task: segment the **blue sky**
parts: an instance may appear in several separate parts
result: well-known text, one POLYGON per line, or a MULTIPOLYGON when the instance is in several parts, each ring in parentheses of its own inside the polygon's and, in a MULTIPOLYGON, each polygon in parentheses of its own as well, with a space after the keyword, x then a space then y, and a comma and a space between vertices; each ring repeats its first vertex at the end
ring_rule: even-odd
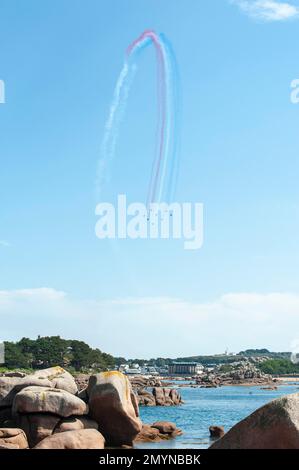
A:
MULTIPOLYGON (((298 48, 299 2, 204 0, 56 0, 40 2, 36 0, 2 0, 0 6, 0 78, 6 82, 6 103, 0 105, 1 155, 0 192, 0 314, 2 339, 18 339, 23 336, 55 334, 82 339, 108 352, 125 356, 174 356, 258 347, 289 350, 291 342, 299 336, 298 248, 297 244, 299 205, 298 169, 299 107, 290 102, 290 82, 299 76, 298 48), (182 93, 181 166, 177 200, 203 202, 205 210, 205 240, 203 248, 197 252, 185 251, 180 241, 100 241, 95 236, 95 179, 104 127, 117 78, 122 66, 126 47, 147 27, 164 33, 172 43, 180 69, 182 93)), ((125 192, 134 199, 145 198, 153 153, 156 118, 156 68, 154 50, 148 49, 142 56, 125 118, 122 124, 109 192, 110 196, 125 192)))

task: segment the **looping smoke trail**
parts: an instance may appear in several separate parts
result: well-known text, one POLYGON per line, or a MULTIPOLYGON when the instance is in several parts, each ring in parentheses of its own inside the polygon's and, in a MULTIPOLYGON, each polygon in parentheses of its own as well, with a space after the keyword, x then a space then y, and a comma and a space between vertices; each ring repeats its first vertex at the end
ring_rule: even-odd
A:
POLYGON ((139 55, 148 45, 153 44, 156 51, 158 74, 158 130, 157 134, 156 155, 153 161, 147 199, 148 207, 152 202, 161 201, 163 197, 167 200, 174 197, 174 193, 178 171, 178 140, 179 128, 178 124, 179 112, 178 75, 175 57, 170 43, 163 34, 157 35, 154 31, 146 30, 128 47, 124 64, 118 79, 105 128, 101 152, 101 158, 98 166, 97 185, 98 194, 108 179, 108 165, 114 156, 117 140, 119 127, 123 118, 130 90, 137 68, 136 63, 139 55))

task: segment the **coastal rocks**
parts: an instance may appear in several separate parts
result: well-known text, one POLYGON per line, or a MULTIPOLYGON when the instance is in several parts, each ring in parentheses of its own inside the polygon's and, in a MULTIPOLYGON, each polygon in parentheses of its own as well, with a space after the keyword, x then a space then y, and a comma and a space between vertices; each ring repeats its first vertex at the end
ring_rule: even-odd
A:
POLYGON ((55 415, 36 413, 31 413, 33 414, 19 415, 18 420, 18 424, 25 433, 27 437, 30 447, 33 447, 41 441, 52 434, 56 425, 60 422, 60 417, 55 415))
POLYGON ((138 395, 137 394, 138 400, 138 402, 140 406, 156 406, 156 400, 153 394, 148 391, 142 389, 137 391, 138 395))
POLYGON ((134 442, 138 443, 139 442, 159 442, 161 439, 159 431, 157 428, 153 428, 151 425, 143 424, 141 431, 138 434, 135 439, 134 442))
POLYGON ((200 387, 207 388, 215 388, 220 386, 231 385, 273 385, 273 380, 271 376, 267 374, 265 374, 253 364, 249 362, 244 363, 230 366, 232 368, 227 372, 222 372, 220 368, 216 368, 212 371, 210 371, 201 375, 196 378, 196 382, 200 387))
POLYGON ((22 429, 14 428, 0 428, 0 446, 4 447, 5 448, 11 448, 24 449, 28 448, 28 444, 26 436, 23 430, 22 429))
POLYGON ((76 385, 79 391, 80 392, 85 389, 87 388, 89 380, 90 375, 86 374, 80 374, 76 376, 74 380, 75 380, 76 385))
POLYGON ((154 389, 153 387, 153 395, 155 399, 157 407, 158 406, 169 406, 178 405, 182 403, 181 395, 180 395, 176 389, 162 388, 155 387, 154 389))
POLYGON ((46 438, 34 447, 34 449, 103 449, 105 444, 105 440, 101 433, 94 429, 85 429, 81 430, 77 430, 58 433, 52 435, 46 438))
POLYGON ((9 450, 14 449, 19 449, 19 446, 14 444, 0 444, 0 450, 3 449, 9 449, 7 450, 11 449, 9 450))
POLYGON ((16 377, 0 377, 0 407, 8 407, 12 405, 15 395, 24 388, 31 386, 42 386, 51 387, 51 382, 46 379, 40 379, 34 376, 30 375, 22 378, 16 377))
POLYGON ((154 387, 153 390, 153 394, 155 398, 157 407, 158 406, 166 406, 166 404, 168 404, 166 399, 165 392, 164 388, 158 387, 154 387))
POLYGON ((174 423, 163 421, 159 421, 161 422, 156 422, 151 425, 145 424, 142 426, 142 430, 140 432, 136 437, 134 442, 138 443, 139 442, 159 442, 159 441, 172 439, 182 434, 182 431, 176 427, 174 423))
POLYGON ((216 439, 223 437, 225 433, 224 428, 223 426, 211 426, 209 427, 210 437, 213 438, 218 438, 216 439))
POLYGON ((36 377, 41 380, 45 380, 45 379, 49 381, 52 388, 56 388, 67 391, 72 394, 76 394, 78 392, 78 388, 74 379, 72 375, 61 367, 57 366, 53 367, 47 369, 39 370, 33 373, 30 377, 36 377))
POLYGON ((299 393, 295 393, 272 401, 259 409, 237 424, 220 439, 211 446, 210 449, 299 449, 299 393))
POLYGON ((262 378, 262 380, 267 379, 267 381, 269 377, 264 374, 257 368, 252 364, 250 363, 245 363, 237 368, 236 370, 231 371, 230 376, 233 380, 238 382, 242 381, 255 380, 258 384, 262 378))
POLYGON ((176 430, 176 426, 174 423, 165 421, 159 421, 152 424, 152 427, 157 428, 160 433, 165 434, 171 434, 176 430))
POLYGON ((73 416, 73 417, 65 419, 60 421, 56 428, 55 427, 54 433, 58 433, 63 432, 77 430, 90 429, 94 429, 98 430, 98 424, 93 420, 89 418, 85 417, 77 417, 73 416))
POLYGON ((64 390, 42 387, 27 387, 19 392, 15 397, 13 404, 13 414, 20 413, 51 413, 56 414, 62 417, 68 417, 72 415, 83 415, 88 412, 88 408, 85 402, 84 402, 79 398, 64 390))
POLYGON ((174 405, 179 405, 184 403, 181 396, 177 391, 176 389, 171 389, 170 391, 170 395, 169 395, 171 400, 174 405))
POLYGON ((141 387, 138 391, 138 400, 127 377, 117 371, 101 373, 91 376, 86 387, 86 376, 81 377, 77 387, 71 375, 58 367, 40 370, 26 376, 0 376, 0 424, 3 428, 0 435, 0 449, 38 448, 45 449, 103 449, 106 441, 108 446, 131 447, 137 441, 156 442, 178 436, 182 433, 173 423, 157 422, 152 425, 142 425, 139 415, 139 406, 138 402, 142 396, 145 404, 157 405, 156 399, 165 406, 181 403, 181 398, 176 389, 155 387, 158 391, 151 393, 141 387), (72 393, 79 388, 80 392, 72 393))
POLYGON ((162 387, 162 381, 154 377, 134 376, 130 376, 129 379, 130 382, 134 391, 150 387, 162 387))
POLYGON ((151 392, 147 390, 141 389, 137 390, 137 396, 138 402, 140 406, 172 406, 179 405, 183 403, 181 396, 176 389, 165 388, 161 387, 154 387, 151 392))
POLYGON ((165 392, 163 388, 160 388, 157 387, 153 388, 153 395, 155 399, 157 407, 158 406, 164 406, 166 405, 166 401, 165 392))
POLYGON ((99 429, 103 434, 107 442, 111 445, 132 445, 132 441, 141 430, 142 426, 141 421, 139 417, 138 406, 136 402, 132 401, 132 390, 128 378, 121 373, 115 371, 113 372, 104 372, 90 377, 87 391, 89 399, 90 415, 99 425, 99 429))
POLYGON ((70 393, 75 394, 79 391, 72 375, 60 367, 52 367, 50 368, 36 371, 29 375, 23 376, 23 375, 11 373, 4 376, 0 377, 0 407, 8 407, 12 405, 15 395, 23 389, 30 386, 35 386, 57 388, 64 390, 70 393))

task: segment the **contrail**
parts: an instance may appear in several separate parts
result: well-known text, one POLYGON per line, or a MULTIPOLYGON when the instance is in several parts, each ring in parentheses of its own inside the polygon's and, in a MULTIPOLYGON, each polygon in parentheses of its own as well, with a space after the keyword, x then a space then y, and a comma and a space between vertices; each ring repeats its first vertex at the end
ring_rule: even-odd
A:
POLYGON ((105 130, 101 150, 101 157, 98 165, 97 184, 97 192, 98 196, 109 177, 108 172, 109 163, 113 160, 115 152, 120 125, 124 116, 131 86, 137 70, 137 63, 139 54, 152 43, 155 47, 157 60, 158 76, 157 80, 158 90, 158 125, 156 149, 156 154, 153 159, 152 168, 147 196, 147 206, 154 202, 159 202, 163 199, 168 200, 174 197, 175 182, 178 171, 178 157, 179 111, 178 75, 175 57, 170 43, 163 34, 157 35, 153 30, 145 30, 136 40, 131 43, 127 49, 124 64, 116 84, 108 118, 105 125, 105 130))

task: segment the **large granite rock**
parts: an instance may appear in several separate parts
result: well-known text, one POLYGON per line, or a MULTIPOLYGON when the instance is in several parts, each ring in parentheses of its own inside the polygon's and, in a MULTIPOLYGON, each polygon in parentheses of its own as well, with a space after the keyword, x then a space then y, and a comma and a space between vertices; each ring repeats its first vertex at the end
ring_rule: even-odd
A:
POLYGON ((78 390, 74 377, 68 372, 59 366, 55 366, 47 369, 39 370, 34 372, 31 376, 42 380, 46 379, 51 383, 50 387, 61 389, 73 394, 77 394, 78 390))
POLYGON ((159 387, 154 387, 153 390, 153 395, 155 399, 157 407, 158 406, 169 406, 178 405, 182 403, 182 400, 180 395, 176 389, 165 388, 159 387))
POLYGON ((164 440, 169 440, 174 438, 182 434, 182 431, 176 427, 175 423, 164 421, 154 422, 152 425, 143 424, 142 429, 135 439, 134 443, 143 442, 158 442, 164 440))
POLYGON ((18 424, 21 429, 23 429, 26 434, 30 447, 33 447, 41 441, 52 434, 56 425, 60 422, 60 417, 56 415, 36 413, 32 413, 30 414, 23 414, 19 415, 18 420, 18 424))
POLYGON ((34 376, 30 375, 23 378, 15 377, 0 377, 0 408, 8 407, 12 406, 13 401, 16 394, 24 388, 30 386, 34 386, 51 387, 51 382, 47 379, 40 379, 34 376))
POLYGON ((19 376, 19 374, 12 374, 0 377, 0 408, 4 407, 8 407, 12 405, 15 395, 24 388, 31 386, 37 386, 54 388, 58 388, 69 392, 69 393, 76 394, 78 390, 76 383, 72 375, 59 366, 42 370, 38 370, 29 375, 23 376, 19 376))
POLYGON ((137 389, 137 396, 138 402, 140 406, 170 406, 179 405, 183 403, 181 396, 176 389, 167 388, 159 387, 154 387, 151 392, 147 390, 141 388, 137 389))
POLYGON ((34 449, 103 449, 105 444, 105 440, 103 436, 97 430, 93 429, 85 429, 83 430, 79 430, 57 433, 50 436, 46 438, 34 447, 34 449))
POLYGON ((68 417, 72 415, 83 415, 88 413, 88 405, 79 398, 64 390, 42 387, 27 387, 19 392, 15 397, 13 404, 13 414, 28 413, 50 413, 58 415, 62 417, 68 417))
POLYGON ((224 428, 223 426, 210 426, 209 428, 210 436, 211 438, 216 439, 223 437, 225 433, 224 428))
POLYGON ((148 391, 143 389, 139 389, 137 393, 138 393, 138 402, 140 406, 156 406, 156 401, 154 395, 148 391))
POLYGON ((135 443, 142 442, 157 442, 161 441, 161 439, 160 434, 158 429, 153 427, 152 426, 144 423, 140 432, 136 437, 134 441, 135 443))
POLYGON ((0 450, 7 449, 5 450, 20 449, 18 445, 12 444, 6 443, 8 444, 0 444, 0 450))
POLYGON ((90 376, 87 392, 88 392, 90 413, 91 417, 99 424, 99 429, 104 436, 109 445, 131 445, 137 434, 141 431, 142 425, 139 415, 138 404, 135 396, 133 392, 128 378, 119 372, 114 371, 112 372, 105 372, 90 376))
POLYGON ((73 417, 62 419, 56 427, 53 433, 57 433, 69 431, 87 429, 94 429, 98 430, 98 426, 97 422, 87 417, 77 417, 73 416, 73 417))
POLYGON ((155 399, 157 407, 158 406, 165 406, 165 400, 164 389, 159 387, 155 387, 154 389, 153 387, 153 395, 155 399))
POLYGON ((28 444, 26 436, 23 430, 22 429, 14 428, 0 428, 0 446, 5 446, 2 448, 13 448, 24 449, 28 448, 28 444))
POLYGON ((211 446, 210 449, 299 449, 299 393, 285 396, 272 401, 259 409, 237 424, 220 439, 211 446))
POLYGON ((157 421, 152 424, 152 427, 156 428, 160 432, 163 434, 171 434, 177 429, 175 424, 173 422, 163 421, 157 421))

